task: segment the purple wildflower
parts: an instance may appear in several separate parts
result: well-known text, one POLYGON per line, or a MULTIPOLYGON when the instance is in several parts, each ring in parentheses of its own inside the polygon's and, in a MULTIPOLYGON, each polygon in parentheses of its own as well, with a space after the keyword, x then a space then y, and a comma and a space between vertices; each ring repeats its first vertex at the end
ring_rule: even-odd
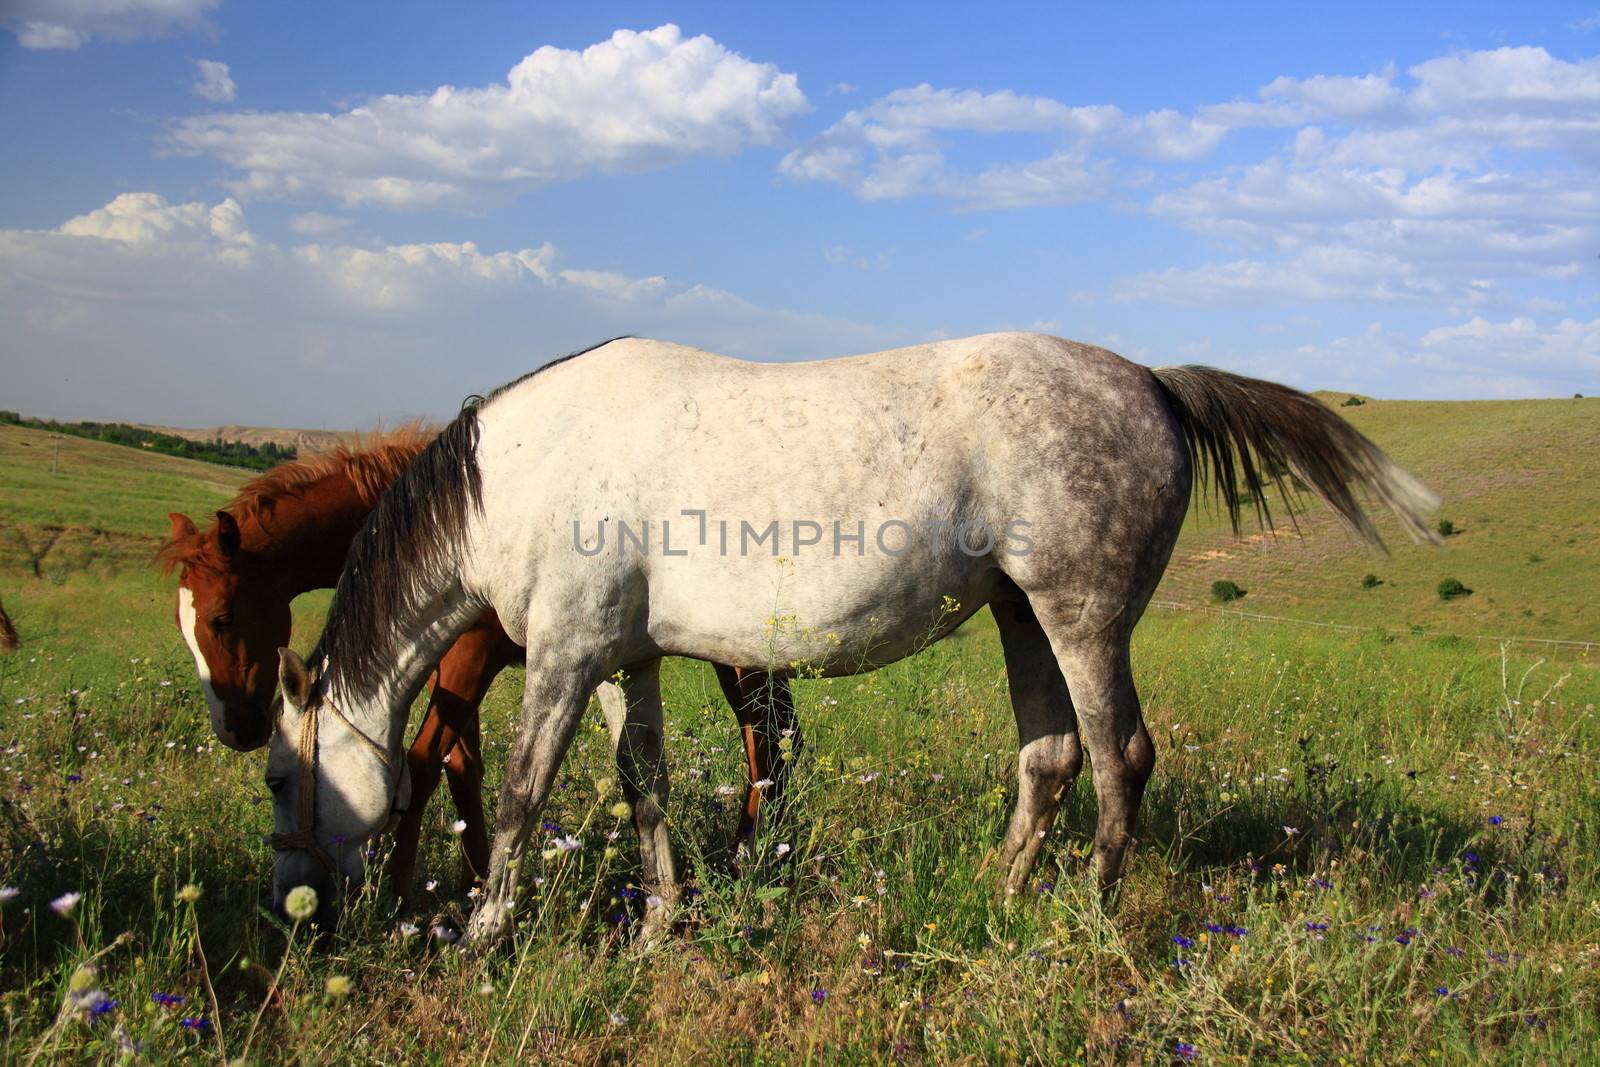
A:
POLYGON ((1504 822, 1503 817, 1499 815, 1495 815, 1488 817, 1486 821, 1489 826, 1499 826, 1504 822))
POLYGON ((1196 1058, 1198 1054, 1195 1046, 1191 1043, 1179 1041, 1175 1043, 1174 1052, 1181 1058, 1185 1060, 1192 1060, 1196 1058))
POLYGON ((179 1006, 186 1002, 186 998, 183 996, 158 991, 151 994, 151 1000, 162 1007, 171 1008, 179 1006))
POLYGON ((1182 948, 1193 948, 1195 944, 1194 940, 1182 935, 1174 935, 1171 939, 1172 943, 1182 948))
POLYGON ((818 987, 811 990, 811 998, 815 1004, 820 1005, 824 1003, 828 996, 828 991, 824 988, 818 987))

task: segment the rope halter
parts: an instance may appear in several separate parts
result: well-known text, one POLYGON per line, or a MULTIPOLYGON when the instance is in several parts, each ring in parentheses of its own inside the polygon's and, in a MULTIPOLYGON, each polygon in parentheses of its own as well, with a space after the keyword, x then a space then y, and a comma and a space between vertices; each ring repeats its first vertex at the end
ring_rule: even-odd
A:
MULTIPOLYGON (((337 880, 340 872, 334 860, 315 838, 316 768, 320 713, 317 705, 306 707, 302 717, 298 750, 298 816, 296 829, 288 833, 273 833, 268 839, 276 852, 300 850, 308 852, 337 880)), ((364 733, 329 701, 324 701, 326 708, 343 721, 350 731, 374 752, 383 766, 389 781, 393 781, 393 764, 386 749, 364 733)), ((399 802, 399 790, 394 793, 395 803, 399 802)))

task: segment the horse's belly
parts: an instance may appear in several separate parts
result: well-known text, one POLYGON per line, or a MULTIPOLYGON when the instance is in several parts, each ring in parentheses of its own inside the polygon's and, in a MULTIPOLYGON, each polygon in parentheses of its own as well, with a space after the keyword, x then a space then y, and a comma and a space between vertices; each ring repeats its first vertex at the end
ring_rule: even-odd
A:
POLYGON ((721 566, 699 566, 687 559, 653 561, 649 583, 648 629, 652 642, 663 651, 746 666, 846 674, 899 660, 938 638, 987 600, 994 574, 988 562, 963 555, 808 559, 802 556, 718 561, 721 566))

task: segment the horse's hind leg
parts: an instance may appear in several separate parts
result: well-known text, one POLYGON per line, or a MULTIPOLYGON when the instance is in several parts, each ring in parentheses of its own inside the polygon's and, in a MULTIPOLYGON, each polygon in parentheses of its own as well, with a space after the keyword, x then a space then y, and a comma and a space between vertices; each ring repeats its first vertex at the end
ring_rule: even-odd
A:
POLYGON ((1076 779, 1083 761, 1072 701, 1045 632, 1026 603, 994 603, 991 609, 999 628, 1005 659, 1011 700, 1019 734, 1018 789, 1016 807, 1000 853, 1007 895, 1015 895, 1024 887, 1035 866, 1047 834, 1067 793, 1076 779))
POLYGON ((567 751, 603 668, 592 660, 562 656, 555 653, 564 643, 560 635, 538 636, 530 633, 522 718, 506 766, 505 779, 496 813, 496 831, 483 893, 469 923, 469 938, 479 945, 502 939, 511 933, 513 908, 520 866, 525 857, 526 846, 550 792, 562 757, 567 751))
POLYGON ((1145 786, 1156 764, 1154 746, 1145 727, 1129 661, 1129 627, 1114 625, 1088 632, 1075 626, 1052 627, 1051 615, 1036 603, 1044 629, 1050 634, 1060 668, 1068 686, 1090 760, 1098 805, 1098 823, 1093 852, 1103 894, 1109 895, 1119 881, 1145 786))

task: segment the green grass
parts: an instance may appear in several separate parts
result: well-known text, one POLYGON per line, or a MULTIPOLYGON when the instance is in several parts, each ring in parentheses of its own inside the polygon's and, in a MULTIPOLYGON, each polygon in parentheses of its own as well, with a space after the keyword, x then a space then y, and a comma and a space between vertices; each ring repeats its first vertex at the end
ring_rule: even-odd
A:
MULTIPOLYGON (((1533 650, 1408 633, 1491 596, 1534 636, 1571 636, 1596 592, 1593 573, 1573 564, 1570 589, 1501 583, 1528 551, 1559 563, 1565 536, 1597 514, 1560 448, 1526 461, 1550 483, 1543 514, 1463 496, 1448 571, 1398 552, 1392 565, 1318 547, 1333 535, 1321 527, 1286 574, 1239 554, 1225 573, 1183 563, 1168 585, 1238 579, 1252 609, 1352 622, 1359 633, 1153 611, 1136 634, 1135 669, 1160 757, 1117 909, 1101 914, 1085 861, 1095 807, 1087 773, 1070 795, 1029 895, 1006 907, 981 862, 1000 837, 1014 790, 1015 741, 996 634, 986 614, 916 658, 867 676, 797 685, 807 742, 794 767, 794 806, 738 881, 720 873, 736 815, 717 787, 744 781, 736 734, 708 668, 672 661, 664 672, 673 789, 669 812, 680 860, 697 887, 679 934, 647 951, 619 926, 638 850, 595 783, 612 775, 604 727, 593 708, 545 816, 584 841, 580 851, 538 864, 511 949, 477 960, 429 939, 434 924, 457 931, 470 902, 455 892, 454 813, 435 801, 421 866, 439 884, 401 914, 383 886, 363 897, 338 935, 309 942, 262 911, 271 872, 261 759, 215 746, 172 615, 171 590, 143 564, 171 509, 202 514, 228 496, 233 472, 162 459, 117 473, 87 458, 70 492, 51 492, 49 461, 0 433, 0 518, 9 529, 75 524, 134 536, 143 548, 44 576, 7 558, 0 593, 23 633, 24 651, 0 662, 0 883, 20 891, 0 908, 1 1057, 10 1062, 115 1059, 128 1043, 153 1060, 236 1057, 264 1003, 251 1055, 261 1062, 707 1062, 1176 1062, 1181 1042, 1202 1062, 1582 1062, 1600 1042, 1600 860, 1595 659, 1565 651, 1540 666, 1533 650), (76 971, 91 959, 96 973, 79 979, 119 1002, 97 1022, 62 1007, 76 971), (1523 530, 1510 552, 1456 548, 1485 528, 1523 530), (1449 572, 1479 592, 1441 604, 1434 586, 1449 572), (47 903, 68 890, 85 896, 66 918, 47 903), (324 992, 329 976, 351 978, 355 992, 341 1000, 324 992), (187 998, 170 1010, 150 1001, 156 991, 187 998), (203 889, 197 904, 174 900, 190 882, 203 889), (182 1017, 207 1019, 206 1033, 180 1027, 182 1017)), ((491 789, 511 735, 522 679, 508 671, 484 707, 491 789)), ((1370 431, 1420 466, 1455 449, 1395 415, 1370 431)), ((314 641, 326 595, 297 604, 297 645, 314 641)), ((1520 429, 1576 431, 1535 409, 1520 429)), ((1341 413, 1368 420, 1391 405, 1378 400, 1341 413)), ((1179 553, 1212 541, 1198 522, 1179 553)))

